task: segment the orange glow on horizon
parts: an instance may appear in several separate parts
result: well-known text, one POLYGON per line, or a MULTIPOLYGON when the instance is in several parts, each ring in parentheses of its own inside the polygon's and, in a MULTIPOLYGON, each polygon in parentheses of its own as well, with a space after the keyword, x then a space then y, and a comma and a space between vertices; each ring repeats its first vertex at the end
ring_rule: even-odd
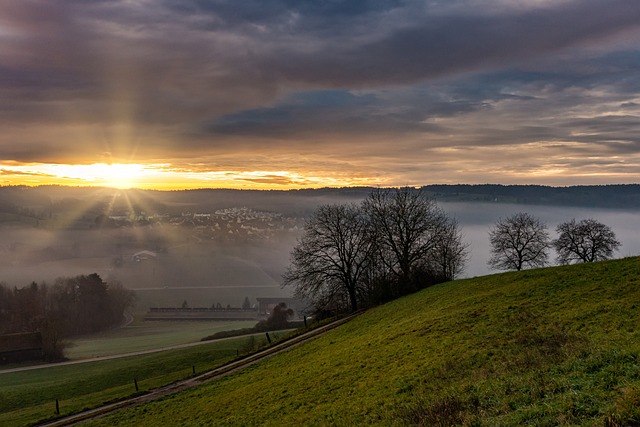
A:
POLYGON ((363 178, 346 178, 338 176, 318 176, 314 174, 306 175, 298 172, 284 171, 206 171, 178 169, 168 164, 151 164, 147 165, 120 163, 99 163, 84 165, 52 164, 0 164, 0 185, 22 185, 31 186, 50 185, 104 187, 123 189, 182 190, 209 188, 250 189, 262 190, 273 189, 297 189, 327 187, 341 187, 373 185, 371 179, 363 178))

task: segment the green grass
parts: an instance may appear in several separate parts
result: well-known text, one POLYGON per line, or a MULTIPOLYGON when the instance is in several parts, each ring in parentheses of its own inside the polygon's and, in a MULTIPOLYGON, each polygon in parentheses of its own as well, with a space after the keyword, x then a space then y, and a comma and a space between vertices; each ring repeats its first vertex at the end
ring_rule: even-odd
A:
POLYGON ((232 330, 253 327, 257 321, 203 321, 199 322, 179 321, 136 321, 132 325, 73 340, 71 345, 66 352, 66 356, 71 360, 148 350, 199 341, 204 337, 220 331, 232 330))
POLYGON ((188 426, 231 425, 337 425, 511 426, 530 425, 640 425, 640 258, 630 258, 607 262, 500 274, 442 284, 369 311, 349 323, 313 341, 233 375, 185 392, 88 423, 95 426, 128 425, 135 419, 135 426, 178 425, 188 426))
MULTIPOLYGON (((32 425, 38 421, 55 417, 55 400, 59 399, 61 416, 77 412, 83 409, 96 407, 103 403, 121 399, 135 394, 134 378, 137 382, 141 393, 191 376, 195 366, 197 375, 218 366, 249 350, 249 346, 265 346, 266 336, 256 336, 213 342, 193 347, 166 351, 145 355, 19 372, 0 374, 0 426, 15 426, 32 425)), ((271 334, 272 338, 278 339, 279 334, 271 334)))

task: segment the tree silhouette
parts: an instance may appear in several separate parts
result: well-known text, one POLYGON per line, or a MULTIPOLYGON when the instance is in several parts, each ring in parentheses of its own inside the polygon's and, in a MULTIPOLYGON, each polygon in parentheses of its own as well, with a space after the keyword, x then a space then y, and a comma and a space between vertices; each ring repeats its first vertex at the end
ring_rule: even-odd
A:
POLYGON ((456 220, 454 219, 447 219, 445 226, 438 235, 433 250, 429 252, 428 260, 434 272, 444 280, 453 280, 463 271, 467 261, 469 253, 468 246, 463 240, 462 232, 456 220))
POLYGON ((501 270, 521 270, 525 268, 534 268, 546 265, 548 258, 548 250, 550 246, 546 224, 527 213, 520 212, 504 219, 499 219, 494 228, 489 233, 492 256, 488 262, 490 268, 501 270))
POLYGON ((573 262, 594 262, 611 258, 613 254, 621 245, 611 228, 593 219, 585 219, 578 222, 574 219, 558 225, 556 231, 560 236, 552 242, 558 254, 557 260, 561 264, 569 264, 573 262))
MULTIPOLYGON (((433 267, 429 262, 429 258, 443 241, 443 236, 450 230, 451 224, 444 212, 438 208, 434 200, 420 190, 408 187, 397 189, 380 189, 373 191, 363 204, 364 209, 371 222, 371 229, 374 230, 380 261, 395 280, 395 289, 391 289, 393 298, 421 289, 433 282, 433 267)), ((451 237, 460 237, 457 233, 451 237)))
POLYGON ((311 299, 318 306, 322 306, 343 295, 347 296, 352 311, 358 310, 358 296, 362 283, 361 279, 366 271, 374 243, 370 235, 370 230, 361 210, 355 205, 323 205, 305 222, 304 233, 292 253, 292 264, 284 275, 284 285, 293 285, 297 295, 311 299))

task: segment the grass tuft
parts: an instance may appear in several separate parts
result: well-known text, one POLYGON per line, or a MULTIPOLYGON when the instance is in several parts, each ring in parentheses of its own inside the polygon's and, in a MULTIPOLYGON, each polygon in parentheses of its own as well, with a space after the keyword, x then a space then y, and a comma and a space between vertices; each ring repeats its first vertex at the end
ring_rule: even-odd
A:
POLYGON ((415 401, 400 413, 402 419, 411 425, 420 426, 446 427, 453 426, 471 425, 470 412, 477 413, 477 406, 473 406, 479 401, 471 402, 464 400, 459 395, 448 395, 444 397, 434 400, 416 398, 415 401))

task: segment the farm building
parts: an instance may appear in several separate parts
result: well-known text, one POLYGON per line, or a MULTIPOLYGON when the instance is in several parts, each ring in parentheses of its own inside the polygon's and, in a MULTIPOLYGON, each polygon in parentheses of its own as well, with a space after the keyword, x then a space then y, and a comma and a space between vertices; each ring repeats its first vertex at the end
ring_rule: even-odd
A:
POLYGON ((274 307, 281 303, 284 303, 294 311, 294 318, 301 320, 308 310, 308 306, 305 301, 295 298, 271 297, 273 298, 256 298, 259 304, 258 311, 261 317, 268 317, 274 307))
POLYGON ((0 335, 0 364, 22 362, 32 360, 43 360, 42 339, 40 332, 33 332, 31 333, 18 333, 14 334, 0 335))
POLYGON ((167 307, 152 307, 145 315, 145 320, 258 320, 258 311, 254 309, 226 308, 219 309, 213 308, 189 308, 167 307))

